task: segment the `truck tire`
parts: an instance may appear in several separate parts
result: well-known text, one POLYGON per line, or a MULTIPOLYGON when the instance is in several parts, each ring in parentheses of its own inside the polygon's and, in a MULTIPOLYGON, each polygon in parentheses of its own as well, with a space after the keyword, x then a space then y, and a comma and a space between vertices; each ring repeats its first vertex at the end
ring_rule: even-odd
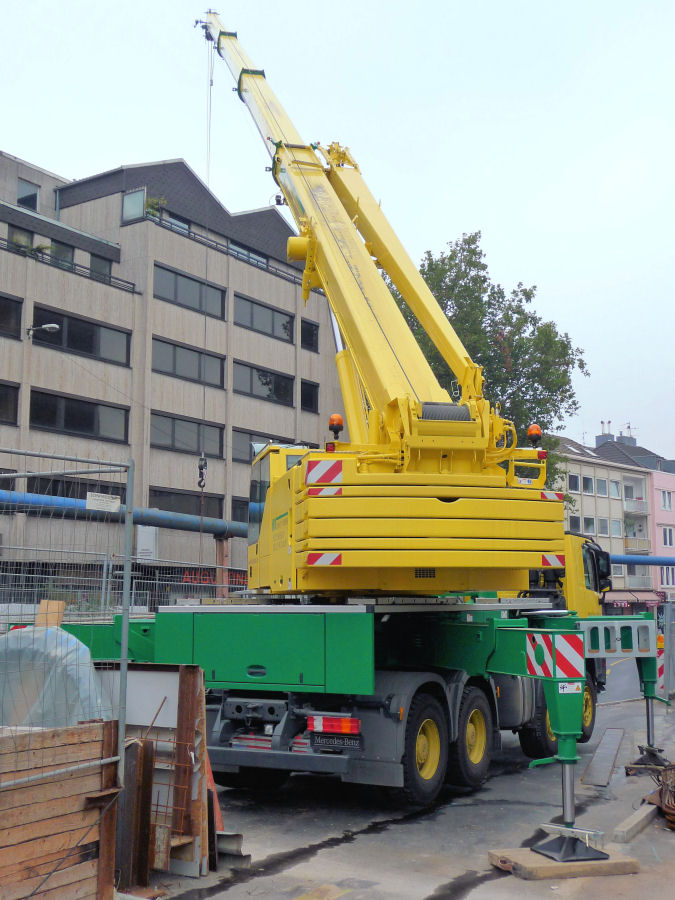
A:
POLYGON ((428 805, 435 800, 444 782, 448 756, 448 728, 445 714, 439 702, 431 695, 420 693, 413 700, 408 713, 405 736, 405 745, 403 757, 404 782, 403 793, 408 801, 415 804, 428 805))
POLYGON ((589 741, 593 733, 595 723, 597 706, 597 688, 593 677, 587 673, 584 691, 582 721, 582 734, 577 743, 585 743, 589 741))
POLYGON ((542 693, 541 701, 537 705, 531 724, 519 731, 518 735, 521 748, 525 755, 533 759, 541 759, 556 756, 558 748, 558 741, 551 729, 549 715, 542 693))
POLYGON ((450 745, 449 752, 448 771, 446 780, 452 785, 476 789, 487 780, 491 760, 492 750, 493 717, 489 702, 484 692, 478 687, 468 686, 463 690, 458 719, 458 739, 450 745))
POLYGON ((261 793, 276 790, 283 786, 290 774, 288 771, 274 769, 243 767, 236 773, 213 771, 214 782, 220 786, 245 790, 255 793, 261 793))

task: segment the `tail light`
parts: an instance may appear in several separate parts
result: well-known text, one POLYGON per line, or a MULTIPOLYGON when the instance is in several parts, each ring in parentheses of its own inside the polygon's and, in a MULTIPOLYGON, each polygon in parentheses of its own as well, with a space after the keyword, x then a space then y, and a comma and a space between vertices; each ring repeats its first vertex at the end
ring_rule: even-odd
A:
POLYGON ((360 734, 361 720, 357 718, 347 717, 319 716, 309 716, 307 720, 307 724, 309 732, 324 733, 347 734, 360 734))

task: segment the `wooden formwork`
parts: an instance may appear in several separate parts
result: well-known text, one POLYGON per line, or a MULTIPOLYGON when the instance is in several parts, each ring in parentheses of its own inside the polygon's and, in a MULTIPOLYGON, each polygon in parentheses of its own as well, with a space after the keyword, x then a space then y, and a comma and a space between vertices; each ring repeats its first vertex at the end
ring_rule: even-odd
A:
POLYGON ((52 900, 113 900, 117 763, 102 765, 101 761, 115 756, 117 751, 117 721, 60 728, 0 728, 0 897, 4 900, 23 900, 27 895, 52 900))

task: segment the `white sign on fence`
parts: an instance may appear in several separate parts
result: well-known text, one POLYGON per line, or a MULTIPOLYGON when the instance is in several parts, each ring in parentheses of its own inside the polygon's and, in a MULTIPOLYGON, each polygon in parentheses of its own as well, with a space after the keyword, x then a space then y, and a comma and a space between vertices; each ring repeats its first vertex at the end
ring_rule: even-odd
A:
POLYGON ((94 492, 87 492, 86 499, 86 509, 97 510, 107 512, 118 512, 120 508, 121 502, 120 497, 116 495, 111 495, 94 492))

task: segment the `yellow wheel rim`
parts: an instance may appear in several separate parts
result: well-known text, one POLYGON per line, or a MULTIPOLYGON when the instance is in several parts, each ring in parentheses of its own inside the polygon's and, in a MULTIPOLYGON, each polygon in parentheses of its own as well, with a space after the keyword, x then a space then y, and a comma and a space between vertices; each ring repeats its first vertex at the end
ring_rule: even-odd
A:
POLYGON ((416 762, 419 775, 426 780, 432 779, 437 771, 440 759, 441 744, 440 735, 437 724, 432 719, 428 718, 422 722, 418 731, 416 742, 416 762))
POLYGON ((593 716, 593 700, 591 691, 589 686, 587 683, 584 688, 582 722, 584 728, 589 728, 592 722, 593 716))
POLYGON ((477 708, 472 710, 467 722, 466 733, 466 745, 468 757, 473 764, 479 764, 485 755, 487 744, 487 731, 485 719, 481 711, 477 708))
POLYGON ((555 734, 552 729, 548 709, 546 712, 546 720, 545 722, 547 735, 550 741, 554 743, 557 742, 557 738, 555 734))

